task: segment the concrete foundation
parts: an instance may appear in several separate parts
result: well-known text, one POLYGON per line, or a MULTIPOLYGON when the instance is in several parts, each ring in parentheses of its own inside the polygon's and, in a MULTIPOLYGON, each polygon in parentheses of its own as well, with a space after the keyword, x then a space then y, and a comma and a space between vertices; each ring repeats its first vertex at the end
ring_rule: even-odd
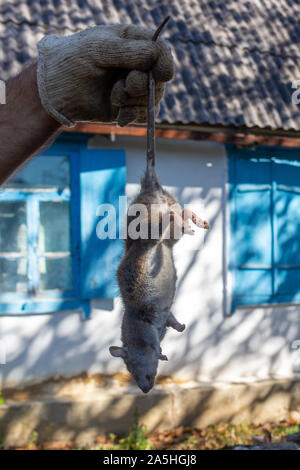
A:
POLYGON ((56 379, 18 389, 4 389, 2 393, 5 403, 0 408, 0 438, 5 448, 26 445, 35 434, 37 441, 59 441, 63 442, 74 441, 79 446, 92 443, 99 434, 113 432, 120 434, 127 433, 134 420, 134 413, 138 411, 139 421, 147 426, 148 430, 167 430, 180 425, 202 427, 221 422, 239 423, 244 422, 253 422, 262 423, 289 419, 300 423, 300 378, 292 380, 271 380, 251 383, 203 384, 192 382, 175 382, 167 377, 160 377, 156 386, 148 395, 143 395, 130 381, 126 374, 118 374, 114 376, 95 375, 91 376, 78 376, 71 379, 56 379))

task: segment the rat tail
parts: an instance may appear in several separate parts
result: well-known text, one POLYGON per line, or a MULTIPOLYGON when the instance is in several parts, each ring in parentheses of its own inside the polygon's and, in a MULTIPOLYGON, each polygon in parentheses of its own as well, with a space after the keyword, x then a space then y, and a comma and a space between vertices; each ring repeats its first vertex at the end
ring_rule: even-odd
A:
POLYGON ((155 81, 153 75, 150 70, 148 73, 148 110, 147 137, 147 164, 145 174, 142 180, 142 190, 150 190, 162 188, 159 184, 155 169, 155 81))
MULTIPOLYGON (((148 95, 147 118, 147 164, 146 171, 144 177, 142 181, 142 189, 146 190, 161 189, 155 170, 155 102, 155 82, 152 71, 149 69, 148 76, 148 95)), ((168 21, 170 17, 168 15, 164 20, 155 32, 152 38, 152 41, 156 41, 159 35, 164 27, 168 21)))
POLYGON ((163 190, 158 180, 157 174, 156 173, 154 164, 154 160, 148 160, 147 158, 147 167, 141 182, 141 187, 142 191, 143 191, 163 190))
POLYGON ((151 192, 157 190, 162 190, 162 187, 159 182, 158 179, 155 169, 154 165, 151 160, 149 162, 147 159, 147 167, 143 177, 141 181, 141 187, 142 191, 147 191, 151 192))

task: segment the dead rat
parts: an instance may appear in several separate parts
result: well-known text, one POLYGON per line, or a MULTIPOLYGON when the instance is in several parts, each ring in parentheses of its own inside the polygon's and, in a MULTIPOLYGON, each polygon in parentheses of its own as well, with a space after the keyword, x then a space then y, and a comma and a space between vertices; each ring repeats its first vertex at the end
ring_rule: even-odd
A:
MULTIPOLYGON (((185 325, 178 322, 170 310, 174 299, 176 284, 176 272, 173 256, 173 246, 184 233, 193 233, 188 221, 189 218, 197 225, 204 228, 209 228, 207 223, 198 218, 191 210, 183 210, 175 198, 160 185, 155 170, 155 126, 154 79, 149 71, 149 91, 147 137, 147 168, 141 182, 140 192, 129 207, 127 214, 127 235, 123 257, 117 271, 117 277, 124 308, 124 313, 121 329, 121 335, 122 347, 112 346, 109 349, 112 356, 123 358, 128 370, 142 391, 146 394, 154 385, 159 360, 168 360, 166 356, 162 354, 160 344, 166 332, 166 327, 171 327, 180 332, 185 329, 185 325), (140 229, 137 236, 131 232, 132 224, 140 229), (136 212, 140 213, 137 224, 136 212)), ((153 36, 154 41, 168 19, 166 19, 153 36)))

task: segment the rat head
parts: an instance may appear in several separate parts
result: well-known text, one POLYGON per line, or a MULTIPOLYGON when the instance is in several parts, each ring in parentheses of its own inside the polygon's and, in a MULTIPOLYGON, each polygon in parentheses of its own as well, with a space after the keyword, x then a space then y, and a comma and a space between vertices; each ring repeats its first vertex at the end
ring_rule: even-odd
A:
POLYGON ((168 358, 148 345, 140 346, 133 345, 131 346, 126 346, 122 347, 112 346, 109 349, 112 356, 117 357, 121 357, 124 361, 128 370, 136 382, 139 387, 144 393, 148 393, 153 388, 155 381, 159 359, 164 360, 168 358))

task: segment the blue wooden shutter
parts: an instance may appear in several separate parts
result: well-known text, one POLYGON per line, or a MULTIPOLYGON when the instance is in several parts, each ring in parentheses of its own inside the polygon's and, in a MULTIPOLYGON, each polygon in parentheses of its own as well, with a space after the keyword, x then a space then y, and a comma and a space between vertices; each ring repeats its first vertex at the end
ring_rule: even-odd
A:
POLYGON ((234 277, 234 302, 238 305, 242 304, 267 302, 272 295, 272 262, 273 258, 272 233, 271 162, 263 152, 256 152, 236 149, 231 154, 232 158, 230 176, 232 194, 231 215, 232 238, 231 249, 231 258, 234 277))
POLYGON ((123 241, 119 239, 117 230, 117 238, 101 240, 97 237, 96 228, 100 218, 96 215, 98 205, 103 204, 111 204, 115 207, 117 218, 117 229, 119 219, 119 197, 125 195, 126 172, 125 151, 121 150, 83 149, 80 156, 80 184, 81 248, 80 252, 81 264, 81 297, 86 299, 95 298, 112 298, 119 294, 115 273, 122 255, 123 241))
POLYGON ((274 207, 275 267, 274 265, 275 285, 275 295, 284 300, 282 301, 292 301, 299 298, 300 292, 300 156, 297 161, 295 156, 289 152, 274 155, 273 162, 274 207))
POLYGON ((230 197, 231 240, 230 247, 230 266, 233 276, 232 312, 239 305, 288 302, 300 302, 300 156, 297 151, 285 149, 260 149, 253 151, 238 149, 228 144, 229 166, 230 197))

